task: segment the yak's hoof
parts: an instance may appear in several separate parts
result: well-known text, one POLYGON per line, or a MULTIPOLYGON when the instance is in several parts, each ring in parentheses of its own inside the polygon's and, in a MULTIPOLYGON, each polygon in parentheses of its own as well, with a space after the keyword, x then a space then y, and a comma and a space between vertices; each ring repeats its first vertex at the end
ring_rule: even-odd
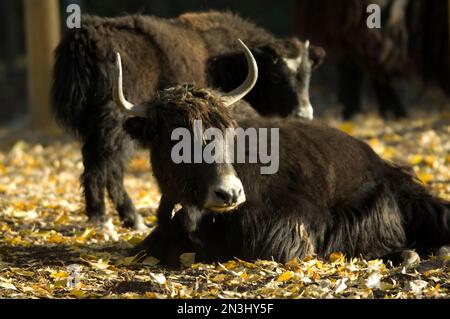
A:
POLYGON ((119 237, 115 229, 112 219, 109 219, 105 220, 105 218, 94 218, 89 220, 89 222, 98 234, 102 235, 105 240, 109 240, 118 241, 119 237))
POLYGON ((124 220, 123 222, 123 226, 130 229, 140 232, 148 231, 149 229, 145 224, 143 219, 141 215, 136 214, 133 219, 124 220))
POLYGON ((421 260, 420 257, 415 251, 411 250, 406 250, 401 253, 402 258, 402 266, 404 267, 408 267, 414 264, 416 264, 420 263, 421 260))

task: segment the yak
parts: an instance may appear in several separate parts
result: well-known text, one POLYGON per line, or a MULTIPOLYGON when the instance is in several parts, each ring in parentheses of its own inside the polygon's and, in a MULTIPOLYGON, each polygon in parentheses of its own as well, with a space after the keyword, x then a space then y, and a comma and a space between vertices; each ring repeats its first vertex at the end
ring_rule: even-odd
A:
POLYGON ((425 0, 364 0, 347 0, 338 5, 332 0, 317 1, 309 0, 298 0, 297 4, 296 29, 299 36, 309 38, 326 49, 330 57, 335 61, 339 71, 338 98, 344 107, 343 118, 350 118, 361 111, 364 77, 370 79, 380 114, 384 116, 406 117, 408 112, 394 85, 394 79, 411 78, 419 79, 426 83, 436 82, 446 94, 450 94, 450 74, 448 12, 448 1, 444 0, 429 1, 425 0), (381 28, 368 28, 367 21, 369 16, 368 5, 379 4, 381 11, 381 28))
POLYGON ((133 144, 122 128, 122 124, 126 117, 116 109, 111 96, 111 73, 114 68, 114 56, 111 52, 120 51, 126 63, 125 74, 128 80, 125 89, 130 99, 136 103, 154 98, 158 90, 184 83, 192 83, 201 87, 212 86, 226 88, 240 80, 239 74, 245 75, 246 70, 238 70, 246 67, 244 55, 237 48, 233 40, 239 36, 244 39, 252 49, 261 66, 262 75, 254 91, 248 97, 253 106, 263 114, 287 116, 291 114, 312 118, 312 109, 309 99, 309 80, 312 68, 320 64, 324 56, 323 50, 293 38, 279 39, 263 29, 231 13, 209 12, 185 14, 175 19, 162 19, 155 17, 138 15, 115 18, 83 17, 81 28, 69 31, 55 51, 55 64, 53 70, 52 108, 57 121, 81 140, 84 169, 82 180, 87 213, 91 222, 106 222, 104 197, 106 189, 125 227, 142 228, 142 218, 137 214, 123 183, 125 165, 133 149, 133 144), (280 100, 280 104, 270 103, 275 97, 280 100), (234 68, 234 77, 226 76, 234 68), (277 104, 277 109, 268 107, 277 104))
MULTIPOLYGON (((351 256, 382 257, 399 254, 412 247, 422 251, 450 243, 450 203, 429 193, 409 168, 387 162, 381 158, 364 142, 319 122, 296 118, 265 118, 255 114, 248 115, 250 106, 242 100, 255 84, 258 74, 257 64, 251 53, 244 45, 250 72, 245 82, 235 90, 226 94, 210 89, 189 85, 181 85, 158 92, 156 99, 140 104, 134 104, 126 100, 122 90, 121 62, 118 58, 114 99, 122 111, 131 116, 124 124, 125 131, 150 151, 151 164, 162 195, 158 216, 158 227, 132 252, 143 251, 157 258, 164 264, 172 266, 177 264, 179 255, 185 252, 196 252, 197 260, 207 262, 228 260, 237 257, 245 260, 272 259, 282 262, 310 255, 326 258, 329 253, 339 251, 351 256), (279 170, 274 174, 261 175, 260 171, 261 163, 224 161, 196 163, 173 161, 174 130, 181 128, 193 132, 193 123, 201 119, 204 130, 214 128, 226 133, 227 128, 275 128, 279 130, 279 170), (182 209, 175 213, 175 203, 180 204, 182 209)), ((223 152, 231 152, 232 148, 223 148, 223 152)), ((199 140, 209 139, 205 134, 199 140)))

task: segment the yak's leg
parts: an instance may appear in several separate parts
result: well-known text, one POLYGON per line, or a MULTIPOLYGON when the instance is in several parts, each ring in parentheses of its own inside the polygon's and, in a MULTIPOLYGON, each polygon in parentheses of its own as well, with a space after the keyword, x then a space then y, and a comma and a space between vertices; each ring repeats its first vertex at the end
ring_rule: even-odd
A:
POLYGON ((144 251, 148 256, 152 256, 160 260, 160 264, 165 266, 176 267, 180 265, 180 255, 184 253, 192 252, 196 251, 187 234, 185 228, 185 212, 182 210, 174 216, 174 218, 170 219, 164 227, 157 226, 142 242, 130 250, 130 255, 135 255, 144 251))
POLYGON ((167 195, 163 194, 161 198, 157 212, 157 218, 158 226, 164 228, 168 225, 173 217, 172 215, 173 211, 175 208, 176 202, 170 199, 167 195))
POLYGON ((403 118, 407 116, 407 112, 405 107, 401 101, 397 93, 393 87, 391 82, 388 78, 383 76, 375 77, 373 82, 380 113, 383 117, 387 117, 390 112, 397 118, 403 118))
POLYGON ((104 192, 106 184, 106 163, 98 150, 98 146, 94 145, 95 143, 86 142, 82 149, 84 171, 81 179, 84 190, 84 194, 87 214, 90 222, 105 224, 107 220, 105 213, 105 209, 104 192))
POLYGON ((363 83, 363 75, 361 71, 357 66, 350 64, 346 63, 342 63, 339 67, 339 102, 344 105, 344 111, 343 113, 344 119, 349 119, 361 111, 363 83))
POLYGON ((124 185, 124 164, 121 158, 121 154, 115 154, 115 159, 108 159, 107 172, 107 188, 109 196, 119 214, 119 215, 124 227, 131 228, 137 230, 146 230, 147 228, 144 223, 142 217, 136 211, 132 201, 127 192, 124 185))

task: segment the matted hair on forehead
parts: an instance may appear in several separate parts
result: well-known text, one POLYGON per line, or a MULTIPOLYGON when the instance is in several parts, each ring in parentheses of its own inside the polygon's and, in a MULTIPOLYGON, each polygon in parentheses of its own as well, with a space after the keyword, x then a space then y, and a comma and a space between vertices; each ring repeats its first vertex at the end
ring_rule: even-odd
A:
POLYGON ((219 93, 211 89, 199 88, 191 84, 186 84, 177 86, 158 92, 156 99, 154 100, 153 107, 162 108, 158 110, 164 113, 170 113, 165 118, 170 119, 170 116, 182 117, 184 122, 189 125, 191 130, 193 130, 194 121, 201 120, 204 128, 217 128, 224 132, 226 128, 231 128, 236 127, 236 123, 229 110, 222 101, 219 93))

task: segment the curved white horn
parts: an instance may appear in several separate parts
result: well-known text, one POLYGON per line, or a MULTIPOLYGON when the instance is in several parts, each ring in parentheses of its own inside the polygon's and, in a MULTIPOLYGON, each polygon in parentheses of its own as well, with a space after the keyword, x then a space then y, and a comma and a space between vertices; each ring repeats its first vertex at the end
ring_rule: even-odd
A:
POLYGON ((240 100, 248 94, 252 90, 256 83, 258 78, 258 67, 255 59, 251 52, 245 44, 239 39, 238 40, 239 44, 241 45, 244 51, 249 69, 247 77, 243 84, 236 89, 228 93, 222 95, 222 100, 227 107, 231 106, 240 100))
POLYGON ((119 53, 117 53, 116 60, 116 74, 117 78, 113 85, 113 99, 116 104, 125 112, 130 115, 140 117, 146 117, 146 108, 142 106, 132 104, 125 99, 123 92, 123 75, 122 68, 121 57, 119 53))

